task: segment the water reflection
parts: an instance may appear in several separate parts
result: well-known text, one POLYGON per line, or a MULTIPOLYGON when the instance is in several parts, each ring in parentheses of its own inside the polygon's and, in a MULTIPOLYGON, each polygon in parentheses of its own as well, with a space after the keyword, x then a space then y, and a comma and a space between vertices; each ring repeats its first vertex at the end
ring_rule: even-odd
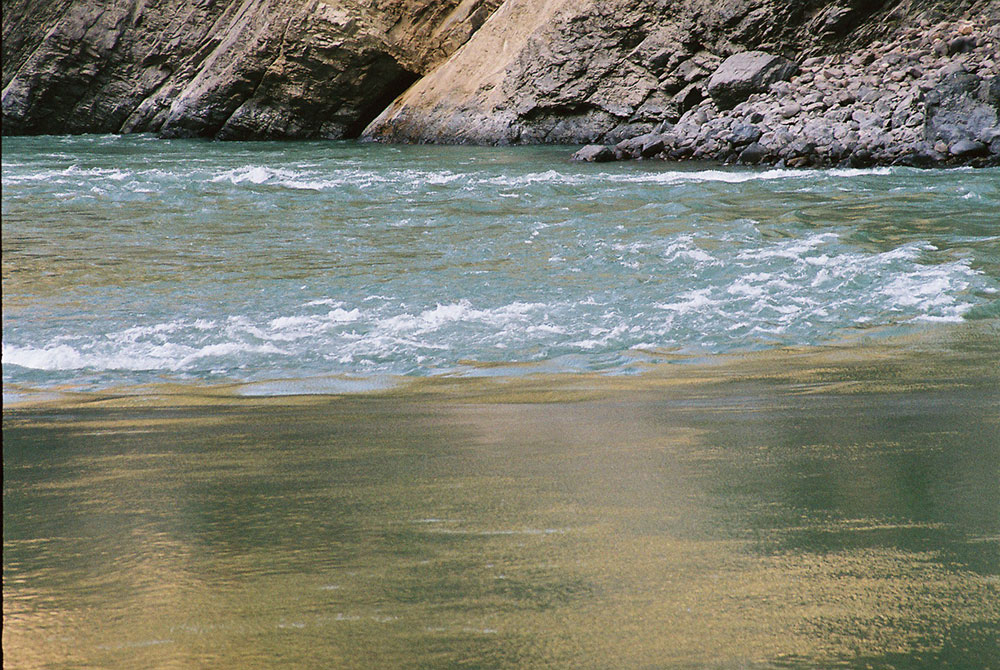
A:
POLYGON ((20 668, 64 667, 637 668, 987 667, 996 659, 1000 605, 1000 471, 995 350, 979 345, 935 359, 867 356, 846 365, 827 358, 773 357, 741 366, 691 366, 591 388, 482 380, 341 398, 197 399, 158 404, 136 396, 4 411, 4 665, 20 668))

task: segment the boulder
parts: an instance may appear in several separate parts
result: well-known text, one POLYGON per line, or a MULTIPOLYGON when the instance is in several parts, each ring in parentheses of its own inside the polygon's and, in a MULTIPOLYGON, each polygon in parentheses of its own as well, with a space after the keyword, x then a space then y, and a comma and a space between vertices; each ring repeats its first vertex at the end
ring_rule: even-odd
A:
POLYGON ((650 134, 645 136, 644 137, 644 141, 642 145, 640 155, 644 158, 648 158, 656 155, 662 152, 666 147, 665 139, 662 135, 654 134, 650 134))
POLYGON ((949 147, 949 152, 952 156, 965 158, 983 155, 989 152, 989 148, 985 143, 967 139, 963 139, 956 142, 949 147))
POLYGON ((734 126, 730 135, 727 140, 735 146, 739 146, 746 145, 757 142, 762 136, 762 131, 756 125, 740 123, 734 126))
POLYGON ((763 159, 767 157, 769 153, 766 148, 757 142, 753 142, 739 153, 738 160, 739 163, 754 165, 760 163, 763 159))
POLYGON ((619 159, 634 158, 639 158, 641 154, 644 138, 640 136, 626 139, 619 142, 613 147, 616 155, 619 159))
POLYGON ((698 105, 705 98, 702 85, 693 83, 686 86, 674 95, 670 100, 671 108, 668 114, 668 119, 675 121, 688 111, 698 105))
POLYGON ((632 138, 624 140, 615 146, 616 155, 621 157, 640 158, 648 158, 660 153, 664 150, 665 144, 663 135, 655 132, 651 132, 632 138))
POLYGON ((587 145, 572 155, 572 159, 577 161, 592 162, 611 162, 617 160, 616 152, 612 148, 602 145, 587 145))
POLYGON ((954 38, 947 43, 947 53, 950 55, 961 53, 967 53, 973 50, 977 45, 977 39, 973 36, 960 36, 955 38, 954 38))
POLYGON ((778 56, 759 51, 748 51, 731 56, 722 63, 709 80, 707 89, 709 95, 720 109, 729 109, 744 101, 754 93, 765 92, 773 83, 790 79, 799 69, 795 63, 778 56))
POLYGON ((1000 77, 984 79, 974 74, 962 71, 956 71, 942 78, 936 87, 928 91, 925 97, 925 111, 924 134, 926 140, 933 143, 941 140, 951 145, 962 140, 976 141, 979 136, 1000 122, 1000 77))

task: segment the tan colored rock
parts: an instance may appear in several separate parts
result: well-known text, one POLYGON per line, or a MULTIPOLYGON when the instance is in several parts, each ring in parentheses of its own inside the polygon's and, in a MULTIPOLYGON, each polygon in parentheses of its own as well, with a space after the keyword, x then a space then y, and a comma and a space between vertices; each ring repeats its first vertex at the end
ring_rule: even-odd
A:
MULTIPOLYGON (((508 68, 521 54, 546 47, 540 35, 559 13, 572 8, 576 0, 508 0, 490 18, 475 36, 449 60, 390 105, 365 131, 364 137, 374 139, 425 141, 445 141, 463 143, 510 143, 519 139, 514 123, 518 115, 529 111, 530 99, 514 104, 505 88, 508 68)), ((552 74, 535 82, 540 91, 555 92, 560 82, 552 74)))
POLYGON ((804 4, 762 0, 506 0, 476 34, 444 64, 405 93, 367 127, 362 137, 383 141, 481 143, 612 143, 652 131, 666 121, 674 122, 692 105, 703 99, 712 67, 703 67, 693 59, 718 62, 735 53, 766 45, 771 53, 794 56, 820 39, 809 32, 811 15, 804 4))

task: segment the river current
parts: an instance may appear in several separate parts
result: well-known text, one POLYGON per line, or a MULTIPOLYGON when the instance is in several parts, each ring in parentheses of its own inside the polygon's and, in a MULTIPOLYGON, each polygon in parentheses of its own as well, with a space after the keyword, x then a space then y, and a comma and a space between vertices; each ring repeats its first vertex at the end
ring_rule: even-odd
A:
POLYGON ((619 374, 680 357, 835 343, 862 335, 898 335, 938 324, 997 317, 1000 286, 1000 171, 908 169, 769 170, 644 162, 608 165, 572 164, 567 148, 390 147, 349 142, 233 143, 162 141, 142 136, 5 138, 3 156, 3 375, 5 391, 51 388, 98 389, 161 382, 206 383, 283 382, 262 389, 333 390, 390 383, 401 376, 481 375, 596 371, 619 374))
POLYGON ((1000 636, 1000 170, 767 170, 653 162, 605 165, 573 164, 569 148, 392 147, 345 142, 239 144, 96 136, 3 140, 3 668, 452 670, 639 670, 920 670, 997 668, 1000 636))

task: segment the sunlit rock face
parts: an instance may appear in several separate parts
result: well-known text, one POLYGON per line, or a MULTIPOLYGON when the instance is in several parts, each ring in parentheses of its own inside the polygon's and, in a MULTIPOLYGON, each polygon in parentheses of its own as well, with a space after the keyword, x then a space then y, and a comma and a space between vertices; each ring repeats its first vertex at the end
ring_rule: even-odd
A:
POLYGON ((3 5, 3 134, 46 134, 94 132, 158 132, 165 136, 206 136, 227 139, 276 138, 334 138, 355 136, 386 104, 467 40, 495 7, 499 0, 376 0, 364 3, 349 0, 126 0, 11 0, 3 5))
POLYGON ((813 8, 830 3, 757 0, 710 2, 706 0, 615 0, 611 2, 592 0, 508 0, 460 52, 403 96, 366 130, 366 135, 376 139, 496 143, 570 142, 611 141, 648 132, 665 119, 675 119, 703 98, 708 78, 726 55, 762 45, 779 52, 796 50, 798 32, 814 13, 813 8))
MULTIPOLYGON (((886 80, 868 87, 899 94, 890 101, 900 120, 870 133, 857 121, 868 161, 882 161, 879 146, 907 146, 906 156, 994 156, 996 94, 987 82, 975 98, 982 111, 972 124, 964 119, 965 104, 931 92, 926 116, 923 97, 939 80, 923 76, 956 64, 985 82, 1000 72, 1000 60, 990 57, 1000 39, 1000 0, 516 0, 18 0, 5 0, 3 16, 3 134, 156 132, 166 137, 204 136, 227 139, 363 137, 382 141, 495 144, 594 143, 610 145, 668 130, 667 124, 691 128, 681 154, 727 161, 742 156, 751 163, 810 158, 797 154, 783 157, 767 143, 775 133, 733 143, 764 109, 744 114, 739 105, 758 105, 752 95, 775 97, 772 88, 808 62, 817 73, 802 71, 821 83, 842 81, 844 90, 871 74, 860 64, 851 75, 841 63, 886 61, 886 80), (762 78, 733 96, 711 82, 727 61, 751 51, 783 66, 781 76, 762 78), (735 116, 710 137, 701 132, 720 110, 735 116), (928 130, 918 137, 907 129, 923 128, 920 114, 930 118, 928 130), (930 83, 911 94, 905 87, 923 77, 930 83), (899 64, 897 50, 913 63, 899 64)), ((811 110, 794 98, 813 93, 797 85, 778 93, 788 123, 778 122, 774 129, 802 136, 811 110), (791 113, 797 104, 806 114, 791 113)), ((831 149, 817 163, 842 161, 835 147, 811 136, 808 142, 831 149)), ((845 91, 813 89, 834 108, 845 91)), ((842 120, 815 120, 826 130, 842 120)))
MULTIPOLYGON (((365 130, 364 136, 375 140, 496 144, 533 143, 614 143, 660 130, 711 103, 710 80, 727 58, 748 51, 762 52, 781 63, 799 63, 822 55, 863 53, 876 43, 887 48, 918 33, 928 34, 939 22, 965 16, 976 18, 979 27, 1000 21, 1000 2, 989 0, 923 2, 890 0, 876 2, 740 0, 507 0, 460 51, 403 95, 365 130)), ((981 46, 991 39, 989 35, 972 35, 981 46)), ((927 50, 932 58, 947 55, 934 52, 932 43, 927 50)), ((777 79, 787 78, 795 69, 791 67, 777 79)))

